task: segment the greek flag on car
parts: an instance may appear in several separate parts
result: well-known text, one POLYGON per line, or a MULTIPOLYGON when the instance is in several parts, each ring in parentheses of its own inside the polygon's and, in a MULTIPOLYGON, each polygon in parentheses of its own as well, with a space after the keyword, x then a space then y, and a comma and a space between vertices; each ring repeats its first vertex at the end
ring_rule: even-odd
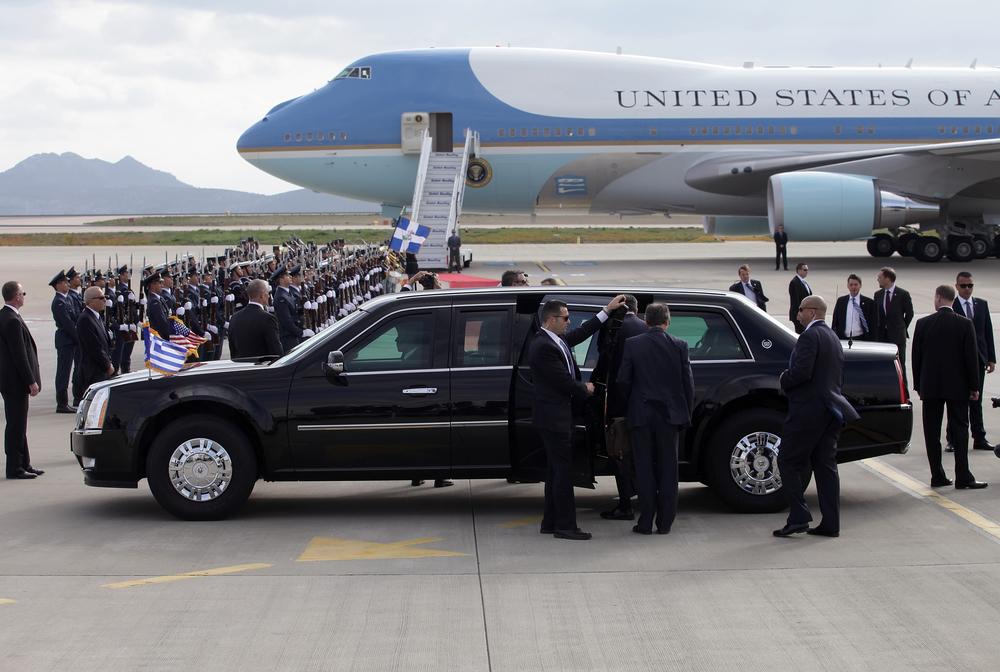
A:
POLYGON ((158 337, 148 326, 142 330, 145 349, 145 367, 168 375, 180 371, 184 366, 187 355, 187 348, 158 337))
POLYGON ((390 242, 389 247, 397 252, 408 253, 417 253, 431 231, 430 227, 424 226, 412 221, 405 217, 400 217, 397 224, 390 242))

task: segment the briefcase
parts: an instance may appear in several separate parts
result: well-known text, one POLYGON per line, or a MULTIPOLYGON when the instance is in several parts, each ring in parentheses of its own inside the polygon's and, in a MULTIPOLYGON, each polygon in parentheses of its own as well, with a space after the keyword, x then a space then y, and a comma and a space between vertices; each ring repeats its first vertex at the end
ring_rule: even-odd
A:
POLYGON ((629 434, 625 418, 618 418, 613 418, 606 430, 606 449, 609 456, 610 457, 620 460, 630 453, 629 434))

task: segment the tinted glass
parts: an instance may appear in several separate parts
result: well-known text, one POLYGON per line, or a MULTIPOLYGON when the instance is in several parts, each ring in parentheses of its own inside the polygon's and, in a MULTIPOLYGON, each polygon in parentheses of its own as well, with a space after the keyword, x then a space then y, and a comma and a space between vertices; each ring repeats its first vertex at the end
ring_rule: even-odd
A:
POLYGON ((721 313, 673 313, 668 331, 672 335, 685 341, 689 347, 689 357, 693 361, 746 359, 747 355, 742 346, 739 338, 728 321, 721 313))
POLYGON ((457 343, 454 366, 459 367, 501 366, 510 364, 509 357, 510 324, 508 310, 486 311, 462 312, 458 313, 457 343))
POLYGON ((345 353, 345 372, 355 372, 404 370, 431 368, 434 342, 433 315, 429 313, 407 315, 384 323, 345 353))

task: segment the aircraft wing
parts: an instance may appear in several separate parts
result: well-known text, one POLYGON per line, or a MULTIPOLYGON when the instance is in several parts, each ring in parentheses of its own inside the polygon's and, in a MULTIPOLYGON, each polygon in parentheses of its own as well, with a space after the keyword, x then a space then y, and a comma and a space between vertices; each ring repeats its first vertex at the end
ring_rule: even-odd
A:
POLYGON ((885 186, 906 193, 934 198, 947 199, 970 187, 989 180, 1000 179, 1000 139, 977 140, 893 147, 857 151, 786 155, 742 153, 732 153, 702 162, 691 167, 685 175, 685 183, 700 190, 727 195, 748 195, 765 193, 769 176, 780 173, 811 170, 863 175, 875 177, 885 186))

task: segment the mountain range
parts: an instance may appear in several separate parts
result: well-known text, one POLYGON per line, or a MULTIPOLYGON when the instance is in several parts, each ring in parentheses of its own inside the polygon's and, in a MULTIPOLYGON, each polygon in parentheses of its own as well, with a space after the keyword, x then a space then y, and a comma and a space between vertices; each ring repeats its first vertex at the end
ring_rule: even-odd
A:
POLYGON ((377 204, 299 189, 272 195, 267 195, 223 189, 199 188, 182 182, 169 173, 151 168, 128 155, 115 163, 95 159, 89 159, 68 152, 63 154, 47 153, 33 155, 0 174, 0 215, 179 214, 256 213, 364 213, 380 211, 377 204))

